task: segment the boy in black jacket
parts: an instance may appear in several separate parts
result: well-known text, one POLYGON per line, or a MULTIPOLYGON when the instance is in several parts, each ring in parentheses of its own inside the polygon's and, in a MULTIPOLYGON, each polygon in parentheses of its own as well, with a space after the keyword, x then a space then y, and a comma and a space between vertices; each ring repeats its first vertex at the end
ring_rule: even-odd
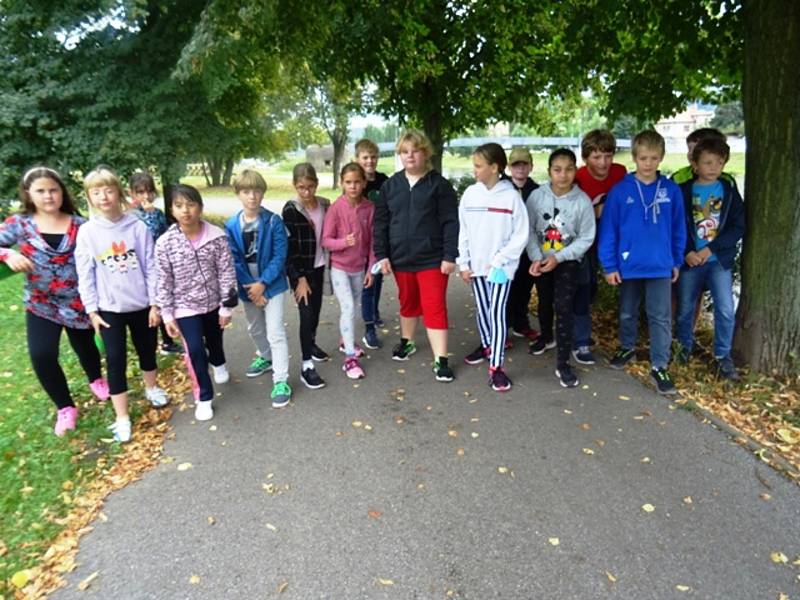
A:
POLYGON ((688 362, 693 342, 694 307, 705 285, 710 289, 714 305, 714 344, 715 366, 718 375, 729 380, 738 380, 739 376, 730 356, 735 322, 735 314, 732 290, 734 264, 737 245, 745 233, 745 209, 737 188, 720 176, 729 156, 729 147, 725 141, 713 137, 698 142, 692 152, 692 166, 696 178, 680 185, 684 200, 687 230, 687 243, 685 258, 677 285, 676 336, 680 345, 675 359, 681 362, 688 362))

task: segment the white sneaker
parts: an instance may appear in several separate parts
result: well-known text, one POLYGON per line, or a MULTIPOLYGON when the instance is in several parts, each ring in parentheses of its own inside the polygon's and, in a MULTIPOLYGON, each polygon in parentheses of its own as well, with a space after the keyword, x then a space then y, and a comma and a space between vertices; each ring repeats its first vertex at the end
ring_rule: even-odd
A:
POLYGON ((108 427, 113 433, 114 440, 121 443, 125 443, 131 441, 131 422, 129 418, 126 418, 121 420, 117 420, 112 425, 108 427))
POLYGON ((158 408, 164 407, 169 403, 169 399, 165 391, 157 386, 155 387, 145 389, 145 395, 147 399, 153 407, 158 408))
POLYGON ((218 384, 224 384, 228 382, 230 378, 230 376, 225 364, 217 366, 212 365, 213 374, 214 378, 214 382, 218 384))
POLYGON ((207 401, 197 401, 195 411, 195 419, 199 421, 204 421, 211 420, 214 414, 212 404, 212 399, 207 401))

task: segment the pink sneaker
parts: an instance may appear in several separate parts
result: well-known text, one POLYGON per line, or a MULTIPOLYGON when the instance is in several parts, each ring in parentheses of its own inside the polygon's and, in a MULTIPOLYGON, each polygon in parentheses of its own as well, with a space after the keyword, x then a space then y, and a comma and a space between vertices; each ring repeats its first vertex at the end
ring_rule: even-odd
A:
POLYGON ((58 437, 62 437, 68 430, 75 430, 78 415, 77 407, 64 407, 66 408, 59 409, 57 415, 57 421, 55 425, 54 432, 58 437))
POLYGON ((108 400, 110 396, 109 388, 107 380, 103 378, 98 378, 90 383, 89 386, 94 395, 96 396, 99 401, 103 402, 108 400))
POLYGON ((364 378, 365 374, 356 357, 347 357, 343 365, 343 369, 349 379, 357 379, 364 378))
MULTIPOLYGON (((356 358, 360 358, 365 355, 365 351, 358 345, 354 345, 356 358)), ((342 354, 346 353, 345 347, 343 341, 340 340, 340 343, 338 349, 342 354)))

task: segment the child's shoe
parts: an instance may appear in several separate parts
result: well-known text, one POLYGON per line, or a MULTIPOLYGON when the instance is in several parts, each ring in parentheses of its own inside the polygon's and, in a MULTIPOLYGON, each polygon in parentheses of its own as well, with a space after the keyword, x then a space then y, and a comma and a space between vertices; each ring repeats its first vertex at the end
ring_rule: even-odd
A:
POLYGON ((452 370, 449 366, 447 357, 441 357, 433 362, 433 372, 434 370, 436 380, 442 382, 450 382, 454 380, 454 374, 452 370))
POLYGON ((503 392, 507 391, 512 387, 512 383, 501 367, 489 369, 490 379, 489 384, 494 391, 503 392))
POLYGON ((523 330, 519 330, 512 328, 511 332, 513 336, 523 338, 527 338, 529 342, 534 342, 540 335, 538 331, 529 328, 523 330))
POLYGON ((376 331, 374 327, 368 327, 362 339, 362 343, 369 349, 376 349, 380 348, 382 344, 377 335, 376 331))
POLYGON ((228 382, 230 378, 230 376, 225 363, 222 364, 218 366, 212 365, 213 374, 214 378, 214 382, 218 384, 224 384, 228 382))
POLYGON ((731 381, 736 382, 742 380, 736 369, 732 359, 728 356, 723 358, 717 358, 715 362, 717 378, 718 377, 731 381))
POLYGON ((145 396, 154 408, 161 408, 165 406, 169 403, 169 399, 165 391, 157 386, 155 387, 145 389, 145 396))
POLYGON ((561 387, 569 388, 576 387, 579 382, 578 377, 574 373, 569 364, 557 367, 555 374, 559 379, 561 387))
MULTIPOLYGON (((358 345, 354 345, 355 351, 355 358, 362 358, 365 354, 364 350, 358 345)), ((346 354, 344 343, 340 342, 338 349, 340 353, 346 354)))
POLYGON ((204 421, 211 420, 214 414, 212 404, 212 400, 208 400, 206 401, 197 401, 194 416, 197 421, 204 421))
POLYGON ((116 420, 109 428, 113 433, 114 440, 121 443, 128 443, 131 439, 131 422, 128 416, 124 418, 116 420))
POLYGON ((656 387, 658 393, 664 395, 673 395, 677 394, 677 390, 674 385, 670 376, 666 369, 660 368, 653 368, 651 371, 651 376, 655 383, 656 387))
POLYGON ((489 357, 490 353, 490 348, 484 348, 482 345, 477 347, 474 351, 467 355, 464 359, 465 364, 474 365, 479 364, 489 357))
POLYGON ((302 383, 310 389, 318 389, 324 387, 326 383, 313 368, 303 369, 300 378, 302 383))
POLYGON ((580 347, 572 351, 572 355, 576 362, 580 364, 591 365, 596 364, 596 359, 588 346, 580 346, 580 347))
POLYGON ((160 354, 166 356, 172 354, 183 354, 184 350, 182 346, 171 340, 165 341, 160 345, 160 354))
POLYGON ((413 354, 417 351, 416 344, 412 341, 406 341, 404 344, 402 341, 394 347, 392 353, 392 359, 398 361, 406 361, 413 354))
POLYGON ((342 369, 344 370, 348 378, 353 379, 358 379, 363 378, 365 374, 356 357, 349 357, 345 359, 342 369))
POLYGON ((635 350, 633 349, 619 348, 609 362, 611 368, 619 370, 623 369, 627 363, 634 359, 635 355, 635 350))
POLYGON ((529 345, 528 353, 535 355, 540 355, 549 350, 556 348, 557 343, 553 340, 546 340, 540 336, 534 342, 529 345))
POLYGON ((272 402, 272 408, 281 408, 286 406, 290 401, 292 393, 290 386, 285 382, 276 382, 274 385, 270 395, 272 402))
POLYGON ((325 362, 330 360, 330 355, 320 348, 315 344, 314 344, 311 351, 311 357, 313 361, 318 362, 325 362))
POLYGON ((105 378, 98 378, 90 383, 89 386, 92 392, 97 398, 101 402, 107 401, 110 397, 110 393, 108 383, 105 378))
POLYGON ((246 372, 246 376, 250 378, 257 377, 272 369, 272 362, 269 360, 257 355, 251 363, 246 372))
POLYGON ((55 436, 62 437, 69 430, 74 430, 76 427, 78 412, 77 408, 73 406, 68 406, 58 410, 57 415, 57 420, 54 429, 55 436))

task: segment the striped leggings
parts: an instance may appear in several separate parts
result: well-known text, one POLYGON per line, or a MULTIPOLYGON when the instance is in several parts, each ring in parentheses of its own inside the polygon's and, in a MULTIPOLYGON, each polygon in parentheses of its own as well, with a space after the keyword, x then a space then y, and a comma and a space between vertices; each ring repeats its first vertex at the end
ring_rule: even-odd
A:
POLYGON ((490 283, 485 275, 484 277, 472 277, 472 284, 477 306, 476 314, 482 347, 490 349, 490 368, 497 368, 503 366, 507 331, 506 307, 511 285, 511 280, 501 284, 490 283))

